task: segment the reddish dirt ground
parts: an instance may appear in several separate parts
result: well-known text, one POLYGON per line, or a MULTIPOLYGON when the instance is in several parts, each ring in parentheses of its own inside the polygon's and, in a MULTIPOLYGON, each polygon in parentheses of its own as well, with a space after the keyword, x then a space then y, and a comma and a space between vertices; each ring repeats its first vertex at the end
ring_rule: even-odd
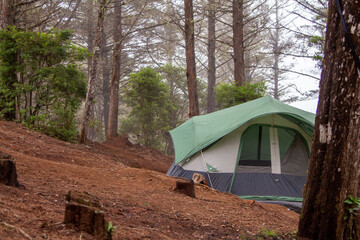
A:
POLYGON ((177 180, 164 174, 174 159, 155 150, 130 144, 125 137, 118 137, 101 144, 93 143, 87 146, 60 141, 34 131, 29 130, 16 123, 0 121, 0 151, 10 154, 16 161, 19 182, 22 186, 17 188, 0 185, 0 239, 25 239, 25 233, 34 239, 93 239, 90 235, 67 227, 63 224, 65 205, 65 194, 70 190, 86 191, 99 197, 105 209, 106 220, 117 226, 113 239, 264 239, 258 236, 259 231, 268 232, 275 231, 278 237, 269 239, 292 239, 291 235, 296 231, 299 215, 281 206, 257 203, 253 201, 239 199, 235 195, 219 192, 202 185, 195 185, 196 199, 173 191, 177 180))

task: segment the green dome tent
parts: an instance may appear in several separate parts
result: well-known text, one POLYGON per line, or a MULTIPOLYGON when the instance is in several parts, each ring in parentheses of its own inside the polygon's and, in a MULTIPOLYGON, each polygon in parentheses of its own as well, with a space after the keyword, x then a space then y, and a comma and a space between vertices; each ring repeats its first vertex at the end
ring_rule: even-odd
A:
POLYGON ((285 104, 269 96, 205 115, 194 117, 170 132, 173 141, 175 152, 175 160, 168 171, 168 175, 191 179, 194 172, 202 174, 206 177, 210 186, 221 191, 228 191, 244 198, 256 199, 302 201, 302 189, 305 183, 308 162, 312 141, 312 136, 315 117, 313 113, 307 112, 285 104))

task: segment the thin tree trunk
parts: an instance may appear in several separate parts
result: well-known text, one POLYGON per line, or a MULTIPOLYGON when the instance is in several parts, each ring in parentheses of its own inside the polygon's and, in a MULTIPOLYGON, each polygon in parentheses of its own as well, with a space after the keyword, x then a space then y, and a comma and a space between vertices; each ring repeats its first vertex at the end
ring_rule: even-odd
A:
POLYGON ((104 32, 103 35, 101 50, 102 68, 103 88, 103 93, 102 91, 103 97, 103 121, 105 129, 105 136, 108 130, 109 109, 110 93, 110 89, 109 85, 110 81, 110 71, 108 67, 109 65, 108 54, 106 36, 104 32))
POLYGON ((238 87, 239 86, 243 85, 245 82, 245 76, 244 53, 244 43, 243 45, 244 37, 244 28, 243 17, 244 19, 243 11, 244 7, 243 6, 243 0, 233 0, 233 33, 234 65, 234 77, 235 83, 238 87))
POLYGON ((87 137, 90 140, 94 142, 96 141, 96 127, 97 129, 96 122, 96 104, 92 104, 91 108, 90 108, 89 125, 87 137))
POLYGON ((187 72, 186 70, 188 88, 189 102, 189 116, 190 118, 199 114, 198 93, 197 93, 196 70, 195 54, 194 45, 194 26, 193 11, 193 7, 192 0, 184 0, 185 14, 185 38, 186 52, 187 72))
MULTIPOLYGON (((94 28, 93 19, 95 18, 94 14, 94 10, 95 6, 92 2, 88 1, 87 2, 87 8, 86 12, 87 20, 87 42, 88 50, 92 52, 93 52, 94 48, 94 28)), ((90 58, 88 58, 87 64, 88 76, 90 76, 90 68, 92 59, 90 58)))
POLYGON ((65 23, 62 27, 64 29, 68 28, 69 25, 71 21, 75 16, 78 8, 79 8, 81 1, 82 0, 77 0, 76 4, 69 17, 68 17, 66 22, 65 23))
POLYGON ((214 5, 215 1, 213 0, 209 0, 208 5, 209 8, 208 13, 208 85, 207 106, 207 112, 210 113, 215 111, 215 93, 214 89, 216 81, 216 75, 215 54, 215 42, 216 38, 215 33, 215 16, 214 5))
POLYGON ((95 36, 95 46, 90 67, 90 72, 87 87, 87 91, 85 105, 82 120, 80 132, 80 137, 79 142, 85 144, 86 144, 91 109, 94 99, 94 86, 97 75, 97 69, 100 52, 101 43, 102 39, 102 31, 104 23, 105 13, 105 8, 108 0, 101 0, 99 6, 98 19, 95 36))
POLYGON ((114 34, 114 41, 115 45, 113 54, 112 73, 110 85, 110 100, 109 115, 107 137, 117 136, 118 132, 118 117, 119 95, 119 84, 121 67, 122 35, 122 26, 121 22, 122 18, 121 13, 122 15, 121 1, 116 1, 114 8, 115 19, 113 28, 114 34))
MULTIPOLYGON (((174 57, 176 47, 174 39, 176 39, 176 36, 174 26, 170 24, 168 24, 163 27, 165 28, 164 30, 166 38, 166 42, 164 44, 164 48, 166 53, 166 57, 167 63, 172 63, 172 61, 174 57)), ((165 14, 170 15, 172 14, 174 9, 171 7, 171 3, 167 2, 166 5, 166 7, 165 14)))
POLYGON ((278 0, 275 1, 276 21, 275 31, 274 54, 274 97, 275 99, 279 99, 279 91, 278 87, 279 83, 279 59, 280 55, 279 44, 279 32, 280 30, 278 13, 279 9, 278 8, 278 0))
MULTIPOLYGON (((360 239, 359 222, 358 216, 350 214, 348 210, 350 205, 343 202, 351 195, 359 198, 360 164, 360 85, 360 71, 357 67, 344 31, 335 0, 329 0, 329 11, 326 35, 324 66, 320 83, 320 93, 315 125, 314 135, 307 180, 304 191, 304 200, 299 224, 298 239, 360 239)), ((358 1, 348 0, 342 0, 342 8, 352 40, 358 54, 360 53, 360 36, 355 33, 360 33, 360 5, 358 1)))

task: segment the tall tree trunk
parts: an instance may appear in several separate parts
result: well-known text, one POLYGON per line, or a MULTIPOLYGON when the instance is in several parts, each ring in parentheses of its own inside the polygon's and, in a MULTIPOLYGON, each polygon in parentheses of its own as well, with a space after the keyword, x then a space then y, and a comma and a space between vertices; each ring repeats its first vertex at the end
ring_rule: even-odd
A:
MULTIPOLYGON (((176 28, 174 28, 174 25, 170 24, 168 24, 164 26, 164 31, 166 39, 166 40, 164 43, 164 47, 166 55, 166 59, 167 63, 172 63, 175 54, 176 44, 174 40, 175 38, 176 40, 176 28)), ((165 14, 169 15, 173 14, 174 8, 173 10, 172 5, 169 1, 168 3, 167 1, 166 6, 165 14)))
POLYGON ((110 95, 110 89, 109 85, 110 81, 110 76, 109 63, 106 36, 103 32, 103 36, 101 48, 102 69, 103 87, 102 91, 103 97, 103 121, 105 129, 105 136, 108 130, 109 109, 110 95))
MULTIPOLYGON (((252 67, 245 67, 248 66, 255 65, 256 67, 257 61, 256 63, 256 58, 254 59, 251 58, 251 49, 250 45, 251 45, 254 38, 251 37, 243 39, 244 59, 244 77, 245 81, 251 81, 253 72, 251 68, 252 67)), ((243 36, 245 36, 251 32, 252 32, 253 29, 248 25, 244 25, 243 30, 243 36)), ((244 8, 243 11, 243 16, 247 16, 250 15, 250 9, 244 8)))
POLYGON ((360 47, 360 5, 358 1, 350 0, 342 0, 342 8, 349 31, 358 56, 354 57, 337 9, 336 0, 329 0, 328 20, 326 33, 324 66, 320 83, 320 93, 315 125, 314 135, 307 180, 304 191, 304 200, 299 224, 298 239, 360 239, 359 217, 348 212, 350 205, 343 202, 351 195, 359 198, 360 164, 360 81, 360 70, 356 63, 355 58, 359 61, 360 47))
POLYGON ((195 54, 194 45, 194 26, 193 11, 193 7, 192 0, 184 0, 185 14, 185 36, 186 54, 187 72, 186 70, 188 88, 189 102, 189 116, 190 118, 199 114, 198 93, 197 93, 196 70, 195 54))
POLYGON ((276 0, 275 3, 275 9, 276 21, 274 41, 274 97, 275 99, 279 99, 279 60, 280 56, 279 43, 279 33, 280 29, 279 18, 278 14, 279 14, 278 0, 276 0))
POLYGON ((94 142, 96 142, 96 130, 97 126, 96 121, 96 107, 97 107, 95 103, 93 103, 90 109, 89 120, 89 124, 87 136, 88 139, 94 142))
MULTIPOLYGON (((86 13, 87 21, 87 42, 88 50, 92 52, 94 51, 94 41, 95 41, 94 37, 95 28, 94 24, 95 12, 95 6, 93 2, 87 1, 87 10, 86 8, 87 15, 86 13)), ((94 109, 93 105, 90 109, 89 116, 89 124, 94 118, 94 109)), ((90 76, 90 74, 92 58, 88 58, 87 63, 87 68, 88 76, 90 76)), ((94 128, 90 127, 89 131, 86 136, 87 138, 91 139, 94 134, 94 128)))
POLYGON ((214 89, 216 81, 216 75, 215 54, 215 15, 214 6, 215 0, 209 0, 208 5, 209 8, 208 13, 208 68, 208 85, 207 106, 207 112, 210 113, 215 111, 215 93, 214 89))
POLYGON ((95 35, 95 47, 94 49, 90 67, 90 72, 88 80, 87 89, 86 99, 85 104, 82 120, 80 132, 80 137, 79 142, 86 144, 88 130, 90 117, 91 108, 93 103, 94 97, 94 86, 97 75, 97 69, 100 52, 102 37, 105 14, 105 10, 107 2, 107 0, 101 0, 99 5, 97 25, 95 35))
MULTIPOLYGON (((94 14, 94 10, 95 6, 92 2, 88 1, 86 3, 87 8, 86 12, 87 22, 87 42, 88 50, 92 52, 93 52, 94 48, 94 30, 95 30, 93 22, 95 17, 94 14)), ((90 58, 88 58, 87 64, 87 68, 88 76, 90 76, 90 68, 92 59, 90 58)))
POLYGON ((122 18, 121 13, 122 15, 121 1, 115 1, 114 11, 115 17, 113 29, 114 33, 114 45, 115 43, 113 54, 112 73, 110 87, 110 99, 109 116, 107 137, 116 136, 118 132, 118 117, 119 95, 119 85, 121 66, 122 37, 122 26, 121 22, 122 18))
POLYGON ((5 29, 8 26, 15 26, 16 5, 17 1, 17 0, 0 0, 0 27, 1 29, 5 29))
POLYGON ((245 76, 244 53, 244 43, 243 45, 244 37, 244 28, 243 17, 244 19, 243 11, 244 9, 243 4, 243 0, 233 0, 233 34, 234 66, 234 76, 235 84, 238 86, 243 85, 245 82, 245 76))

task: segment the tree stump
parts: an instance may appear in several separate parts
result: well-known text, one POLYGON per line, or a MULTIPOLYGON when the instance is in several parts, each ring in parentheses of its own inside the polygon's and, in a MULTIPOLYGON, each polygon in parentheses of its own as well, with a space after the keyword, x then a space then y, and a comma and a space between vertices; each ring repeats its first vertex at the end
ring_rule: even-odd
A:
POLYGON ((14 159, 9 155, 5 153, 1 152, 0 153, 0 183, 10 186, 14 186, 18 188, 19 184, 17 180, 16 163, 14 159))
POLYGON ((178 178, 176 182, 176 186, 174 190, 178 192, 180 192, 190 197, 195 198, 195 193, 194 184, 193 180, 184 179, 182 178, 178 178))
POLYGON ((86 192, 69 191, 66 197, 66 201, 64 223, 86 232, 93 236, 97 239, 111 239, 111 234, 109 237, 105 229, 106 222, 104 216, 103 208, 100 203, 99 198, 86 192))

